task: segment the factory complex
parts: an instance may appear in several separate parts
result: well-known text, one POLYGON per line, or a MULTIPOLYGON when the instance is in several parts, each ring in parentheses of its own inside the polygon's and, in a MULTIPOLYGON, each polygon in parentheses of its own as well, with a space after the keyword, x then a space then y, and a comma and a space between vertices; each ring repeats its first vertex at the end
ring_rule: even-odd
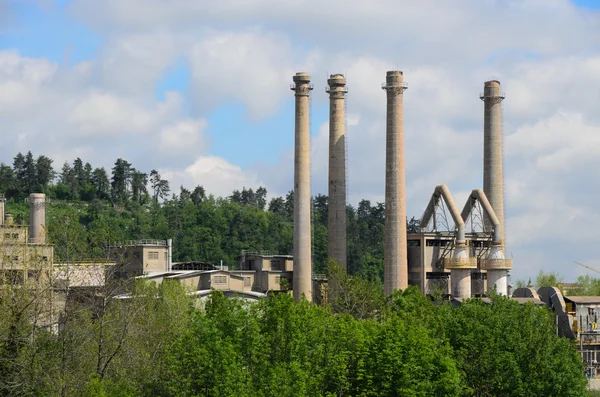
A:
MULTIPOLYGON (((589 363, 597 361, 595 346, 600 346, 596 333, 597 315, 595 311, 600 309, 600 297, 563 297, 561 291, 549 286, 536 291, 525 287, 510 292, 508 277, 513 265, 512 259, 505 258, 503 185, 502 102, 505 96, 498 81, 485 81, 480 98, 484 103, 483 153, 483 189, 474 187, 465 203, 456 203, 448 187, 443 183, 432 187, 432 194, 421 218, 419 233, 407 233, 403 107, 404 93, 408 88, 403 71, 388 71, 382 87, 387 98, 386 111, 384 266, 384 291, 386 295, 414 284, 425 295, 440 295, 459 306, 464 299, 475 297, 486 298, 490 290, 517 300, 547 306, 556 314, 560 335, 585 342, 590 346, 583 350, 589 363)), ((29 225, 16 225, 11 214, 5 214, 5 199, 0 197, 0 262, 3 280, 38 288, 42 283, 52 283, 48 302, 52 306, 42 324, 54 328, 60 327, 60 313, 75 294, 98 295, 113 280, 145 280, 159 284, 166 280, 174 280, 188 287, 190 293, 202 299, 213 289, 222 290, 226 296, 254 300, 265 297, 268 292, 292 293, 296 301, 305 299, 319 303, 327 300, 327 278, 313 273, 311 237, 310 113, 311 77, 303 72, 292 76, 295 101, 293 255, 283 255, 262 251, 243 250, 236 264, 218 265, 199 261, 173 262, 172 240, 141 240, 110 243, 102 260, 79 263, 55 263, 53 246, 46 242, 46 196, 38 193, 29 196, 30 214, 29 225)), ((328 200, 328 256, 347 269, 346 209, 347 195, 347 168, 345 118, 346 77, 333 73, 327 81, 326 91, 330 97, 328 200)), ((115 295, 121 299, 128 299, 124 289, 115 295)))

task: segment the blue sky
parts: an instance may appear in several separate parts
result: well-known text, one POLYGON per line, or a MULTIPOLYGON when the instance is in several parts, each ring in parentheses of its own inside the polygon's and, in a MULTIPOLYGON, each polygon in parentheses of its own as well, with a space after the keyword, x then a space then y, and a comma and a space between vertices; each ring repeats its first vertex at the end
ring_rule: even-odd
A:
POLYGON ((457 0, 451 6, 433 0, 407 1, 384 13, 386 0, 363 2, 305 0, 302 7, 291 1, 272 0, 201 2, 193 0, 73 0, 0 0, 0 83, 0 123, 5 141, 0 150, 0 161, 9 162, 16 152, 29 150, 54 157, 58 166, 79 156, 97 166, 109 167, 116 157, 125 157, 141 170, 160 169, 176 186, 201 184, 216 194, 227 195, 233 188, 266 186, 271 195, 283 195, 292 187, 293 95, 289 88, 294 72, 305 70, 312 74, 315 88, 312 95, 312 193, 326 193, 328 105, 325 90, 327 74, 343 72, 348 79, 347 109, 349 200, 353 205, 363 198, 383 202, 385 94, 379 89, 388 69, 403 68, 409 85, 405 98, 408 216, 420 216, 436 183, 447 183, 460 206, 472 188, 481 187, 482 135, 482 104, 477 97, 486 79, 499 78, 507 94, 504 110, 507 247, 520 265, 512 273, 517 278, 532 276, 540 269, 560 271, 572 279, 581 271, 566 263, 574 259, 600 268, 593 225, 600 222, 600 212, 591 198, 600 193, 597 170, 600 147, 599 87, 600 73, 600 0, 511 0, 501 1, 457 0), (563 230, 580 230, 581 234, 565 235, 563 230))

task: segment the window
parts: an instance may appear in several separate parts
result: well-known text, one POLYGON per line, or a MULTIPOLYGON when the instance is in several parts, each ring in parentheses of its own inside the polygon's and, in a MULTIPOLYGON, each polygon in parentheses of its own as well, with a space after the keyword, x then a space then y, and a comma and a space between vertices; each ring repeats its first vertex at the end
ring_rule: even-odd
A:
POLYGON ((248 262, 249 266, 249 270, 256 270, 255 267, 255 260, 249 260, 248 262))
POLYGON ((278 270, 278 271, 282 270, 282 261, 277 259, 278 260, 272 260, 271 263, 271 269, 274 270, 278 270))
POLYGON ((227 282, 227 276, 214 276, 213 279, 214 284, 226 284, 227 282))
POLYGON ((9 233, 5 233, 5 239, 10 239, 11 238, 11 234, 9 233))
POLYGON ((275 276, 274 279, 275 284, 280 284, 281 280, 281 276, 275 276))
POLYGON ((426 246, 445 246, 450 245, 452 241, 450 240, 431 239, 427 239, 426 242, 426 246))
POLYGON ((594 316, 594 308, 588 308, 588 315, 592 316, 593 314, 594 316))
POLYGON ((251 287, 252 282, 251 281, 251 277, 244 277, 244 287, 251 287))
POLYGON ((148 259, 153 260, 157 260, 159 257, 159 253, 156 251, 149 251, 148 254, 148 259))
POLYGON ((411 240, 407 240, 407 244, 410 248, 412 246, 416 247, 419 247, 421 245, 421 241, 417 239, 409 239, 411 240))
POLYGON ((37 280, 39 276, 39 271, 35 271, 31 270, 29 272, 28 270, 27 278, 30 279, 35 279, 37 280))
POLYGON ((12 239, 18 240, 17 239, 19 238, 19 234, 17 233, 13 233, 12 235, 12 239))
POLYGON ((168 260, 168 252, 165 252, 164 255, 165 262, 166 261, 168 260))

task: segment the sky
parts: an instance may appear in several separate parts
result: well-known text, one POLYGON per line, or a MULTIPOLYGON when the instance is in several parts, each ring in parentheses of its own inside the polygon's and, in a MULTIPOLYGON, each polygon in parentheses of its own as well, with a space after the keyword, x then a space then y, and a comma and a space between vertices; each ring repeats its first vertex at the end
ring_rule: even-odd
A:
POLYGON ((310 72, 314 85, 311 102, 311 148, 312 194, 327 193, 328 107, 326 80, 331 73, 345 73, 347 80, 348 201, 354 206, 362 199, 384 202, 385 92, 380 89, 387 70, 402 69, 409 88, 404 94, 407 208, 408 216, 420 217, 436 184, 447 183, 460 208, 473 188, 482 188, 483 134, 483 104, 478 97, 486 80, 499 79, 507 98, 503 101, 506 250, 514 259, 512 279, 534 279, 540 270, 560 272, 568 281, 589 271, 572 263, 578 261, 600 270, 600 206, 597 198, 600 193, 600 0, 455 0, 449 3, 432 0, 219 0, 0 0, 0 161, 9 164, 18 151, 51 156, 57 169, 77 157, 108 170, 119 156, 146 172, 157 168, 175 190, 201 185, 216 195, 228 196, 233 189, 266 187, 271 197, 284 194, 293 188, 294 99, 290 86, 295 72, 310 72))

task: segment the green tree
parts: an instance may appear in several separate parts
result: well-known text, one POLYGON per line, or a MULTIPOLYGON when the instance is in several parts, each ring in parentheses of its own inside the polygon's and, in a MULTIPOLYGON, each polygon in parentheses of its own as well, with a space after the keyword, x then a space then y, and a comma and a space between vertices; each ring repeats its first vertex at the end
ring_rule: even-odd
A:
POLYGON ((129 192, 128 187, 130 183, 132 172, 131 163, 130 163, 120 158, 116 160, 116 161, 112 169, 111 192, 111 196, 114 202, 121 203, 126 203, 129 199, 129 192))
POLYGON ((108 179, 108 174, 104 168, 96 168, 92 173, 91 182, 95 190, 95 197, 102 199, 110 199, 110 183, 108 179))
POLYGON ((40 155, 37 159, 36 163, 37 171, 37 179, 36 183, 40 192, 47 192, 50 184, 54 179, 56 177, 56 173, 52 166, 53 160, 46 156, 40 155))
POLYGON ((540 270, 536 278, 535 287, 537 289, 544 287, 551 286, 556 287, 562 290, 563 278, 561 275, 555 272, 545 272, 542 270, 540 270))

